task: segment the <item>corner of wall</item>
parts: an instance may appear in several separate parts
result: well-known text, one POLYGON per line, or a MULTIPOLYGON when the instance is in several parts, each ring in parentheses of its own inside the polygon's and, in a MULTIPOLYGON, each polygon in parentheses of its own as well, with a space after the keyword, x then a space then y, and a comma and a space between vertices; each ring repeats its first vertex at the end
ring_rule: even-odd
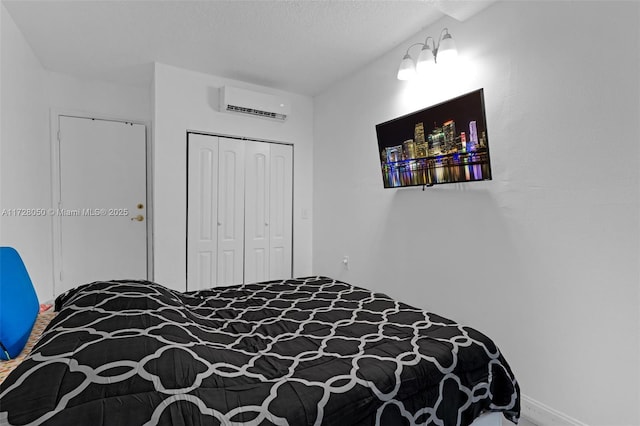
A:
MULTIPOLYGON (((0 65, 0 151, 0 190, 2 194, 0 205, 1 209, 47 209, 51 208, 49 116, 46 97, 44 69, 3 3, 0 7, 1 54, 0 65)), ((51 218, 46 216, 30 217, 11 215, 2 215, 0 240, 3 245, 12 246, 21 254, 40 300, 44 301, 53 298, 52 237, 51 218)))

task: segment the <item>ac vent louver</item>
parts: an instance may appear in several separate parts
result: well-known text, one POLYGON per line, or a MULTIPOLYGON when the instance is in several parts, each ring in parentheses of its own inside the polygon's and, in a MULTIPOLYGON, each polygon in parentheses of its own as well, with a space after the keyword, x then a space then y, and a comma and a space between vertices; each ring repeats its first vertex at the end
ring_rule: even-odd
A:
POLYGON ((286 120, 291 111, 290 102, 276 95, 243 89, 230 86, 225 86, 220 89, 220 110, 226 112, 238 113, 282 122, 286 120))
POLYGON ((273 112, 265 111, 249 108, 233 105, 227 105, 226 110, 232 112, 237 112, 247 114, 279 120, 284 120, 288 117, 284 114, 280 114, 273 112))

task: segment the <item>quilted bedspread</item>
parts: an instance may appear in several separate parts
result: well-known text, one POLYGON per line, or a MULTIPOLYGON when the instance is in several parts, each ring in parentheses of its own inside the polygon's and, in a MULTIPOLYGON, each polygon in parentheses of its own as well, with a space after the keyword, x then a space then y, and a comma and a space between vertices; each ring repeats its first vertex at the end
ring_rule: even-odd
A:
POLYGON ((474 329, 399 302, 381 294, 323 277, 309 278, 216 288, 203 291, 180 293, 148 281, 116 281, 88 283, 59 296, 55 303, 58 313, 28 357, 0 384, 0 424, 5 425, 230 425, 466 425, 484 411, 502 411, 507 418, 517 423, 519 412, 519 388, 509 366, 492 340, 474 329))

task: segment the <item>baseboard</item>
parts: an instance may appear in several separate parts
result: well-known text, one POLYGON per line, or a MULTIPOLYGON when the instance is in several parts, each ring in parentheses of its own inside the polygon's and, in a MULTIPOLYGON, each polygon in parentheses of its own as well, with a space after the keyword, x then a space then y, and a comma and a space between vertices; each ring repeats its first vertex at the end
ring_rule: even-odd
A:
POLYGON ((587 424, 580 421, 550 407, 525 395, 521 395, 521 417, 533 423, 538 426, 587 426, 587 424))

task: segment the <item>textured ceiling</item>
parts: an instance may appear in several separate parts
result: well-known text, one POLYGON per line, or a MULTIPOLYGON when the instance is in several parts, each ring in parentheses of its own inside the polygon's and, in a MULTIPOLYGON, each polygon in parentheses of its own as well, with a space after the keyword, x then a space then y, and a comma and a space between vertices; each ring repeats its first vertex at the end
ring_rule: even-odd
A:
POLYGON ((150 84, 153 61, 308 95, 314 95, 395 47, 424 28, 447 15, 459 20, 466 19, 495 1, 451 1, 357 1, 313 0, 301 1, 159 1, 149 0, 127 1, 43 1, 1 0, 7 10, 46 69, 78 76, 138 85, 150 84))

